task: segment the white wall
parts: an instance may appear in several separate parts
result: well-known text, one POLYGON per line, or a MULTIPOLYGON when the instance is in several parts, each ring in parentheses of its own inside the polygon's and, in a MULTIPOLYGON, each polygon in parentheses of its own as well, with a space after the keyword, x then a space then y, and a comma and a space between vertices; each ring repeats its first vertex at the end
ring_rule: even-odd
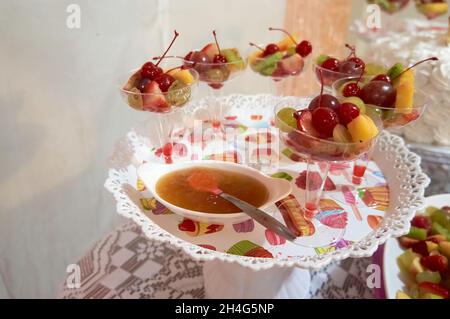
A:
MULTIPOLYGON (((106 162, 116 139, 122 136, 143 114, 136 113, 124 106, 115 87, 117 74, 138 66, 148 57, 162 53, 162 45, 169 41, 174 28, 182 33, 172 52, 182 54, 211 40, 211 29, 216 28, 224 45, 241 45, 246 48, 247 41, 268 42, 273 35, 266 31, 267 26, 282 26, 284 12, 283 1, 276 0, 226 1, 197 0, 120 0, 116 1, 104 0, 43 0, 39 1, 3 0, 0 4, 0 244, 0 297, 52 297, 64 277, 67 264, 74 262, 98 239, 118 222, 113 199, 103 188, 107 170, 106 162), (81 29, 73 30, 66 28, 66 6, 74 2, 81 6, 81 29)), ((248 91, 256 90, 258 84, 252 76, 241 79, 248 91)))

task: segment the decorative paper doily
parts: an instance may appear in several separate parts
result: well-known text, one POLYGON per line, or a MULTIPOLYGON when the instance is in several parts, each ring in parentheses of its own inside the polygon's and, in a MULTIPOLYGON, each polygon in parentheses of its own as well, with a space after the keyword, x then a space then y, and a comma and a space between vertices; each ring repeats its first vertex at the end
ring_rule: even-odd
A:
MULTIPOLYGON (((350 188, 352 164, 333 164, 317 219, 332 231, 344 232, 343 238, 328 246, 307 247, 294 245, 250 220, 236 225, 208 225, 185 219, 172 213, 152 198, 136 175, 136 166, 146 161, 161 161, 160 152, 150 136, 152 125, 150 121, 129 132, 126 138, 119 142, 111 161, 115 168, 110 169, 105 186, 115 196, 118 212, 138 223, 149 238, 167 242, 182 248, 195 259, 206 260, 218 259, 223 261, 234 262, 256 269, 265 269, 275 266, 297 266, 305 268, 317 268, 322 267, 334 260, 341 260, 348 257, 368 257, 390 237, 399 236, 407 232, 414 212, 422 207, 424 202, 424 190, 430 181, 420 168, 420 158, 408 150, 400 137, 384 132, 380 135, 374 154, 374 162, 370 163, 364 184, 357 189, 350 188), (346 202, 349 196, 356 198, 356 204, 352 205, 346 202), (357 220, 359 214, 363 219, 357 220)), ((309 103, 307 99, 266 95, 233 95, 223 98, 222 103, 227 106, 227 126, 232 126, 239 129, 243 141, 253 144, 254 155, 245 153, 241 144, 233 142, 217 154, 217 145, 212 141, 203 141, 203 159, 225 160, 245 163, 271 146, 272 152, 262 152, 271 156, 280 156, 281 160, 277 177, 290 179, 294 187, 294 193, 289 197, 267 211, 283 221, 281 211, 285 217, 296 211, 297 201, 302 198, 302 187, 306 165, 301 163, 286 147, 274 148, 273 141, 277 141, 276 131, 271 128, 274 106, 279 103, 302 105, 309 103), (257 136, 251 128, 267 128, 267 133, 257 136)), ((191 160, 193 141, 189 136, 177 142, 181 145, 178 160, 191 160)), ((205 100, 193 104, 186 114, 184 125, 205 111, 205 100)), ((299 220, 303 225, 303 236, 313 238, 315 231, 308 222, 299 220)))

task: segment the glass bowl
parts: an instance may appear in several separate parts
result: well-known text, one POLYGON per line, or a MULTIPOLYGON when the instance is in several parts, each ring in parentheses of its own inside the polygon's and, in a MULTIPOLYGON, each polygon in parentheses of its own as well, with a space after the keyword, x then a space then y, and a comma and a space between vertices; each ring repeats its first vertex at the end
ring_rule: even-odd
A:
MULTIPOLYGON (((382 107, 370 104, 365 104, 367 113, 369 113, 373 116, 378 116, 382 123, 384 128, 400 128, 410 124, 420 118, 429 103, 429 97, 424 91, 416 87, 414 91, 414 103, 413 107, 401 107, 397 108, 393 107, 382 107)), ((341 89, 344 84, 351 81, 356 81, 359 77, 348 77, 336 81, 332 86, 334 95, 341 101, 346 98, 342 94, 341 89)), ((362 85, 372 81, 373 76, 364 76, 361 80, 362 85)))
POLYGON ((203 82, 207 84, 214 89, 220 89, 224 84, 226 82, 232 79, 241 74, 245 70, 247 66, 247 62, 245 58, 241 57, 241 59, 231 62, 222 63, 202 62, 195 62, 182 58, 185 66, 191 67, 197 71, 199 75, 199 81, 203 82))
MULTIPOLYGON (((295 109, 299 109, 294 105, 288 105, 285 103, 281 103, 275 107, 275 125, 279 128, 280 139, 297 155, 305 159, 324 161, 350 161, 357 158, 362 154, 369 151, 372 147, 376 139, 375 138, 369 141, 363 142, 342 143, 315 137, 290 126, 278 116, 278 112, 285 107, 292 107, 295 109)), ((379 119, 377 116, 371 117, 375 124, 379 129, 380 132, 383 127, 379 119)))
MULTIPOLYGON (((140 74, 140 69, 133 70, 120 78, 120 93, 127 105, 136 110, 158 113, 169 113, 174 110, 182 107, 188 103, 192 96, 198 83, 199 75, 196 70, 192 68, 185 69, 192 77, 192 83, 164 92, 160 91, 159 86, 155 87, 154 92, 148 93, 143 93, 136 87, 141 79, 140 74)), ((158 65, 165 71, 178 66, 183 66, 183 60, 178 58, 166 58, 158 65)))
POLYGON ((260 51, 251 50, 248 55, 248 63, 251 69, 256 73, 262 76, 271 78, 275 81, 280 81, 285 79, 289 77, 296 76, 300 75, 306 68, 310 63, 312 54, 302 58, 299 54, 295 53, 288 57, 278 60, 272 67, 268 66, 265 66, 264 62, 265 62, 267 57, 263 57, 257 53, 260 51))

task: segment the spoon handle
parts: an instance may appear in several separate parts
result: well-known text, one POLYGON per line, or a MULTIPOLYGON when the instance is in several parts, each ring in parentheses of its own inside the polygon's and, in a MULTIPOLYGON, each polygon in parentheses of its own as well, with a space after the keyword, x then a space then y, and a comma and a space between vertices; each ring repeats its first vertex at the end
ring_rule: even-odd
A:
POLYGON ((297 237, 292 231, 277 220, 263 211, 229 194, 225 193, 221 193, 220 196, 228 201, 232 203, 263 226, 290 241, 294 241, 297 237))

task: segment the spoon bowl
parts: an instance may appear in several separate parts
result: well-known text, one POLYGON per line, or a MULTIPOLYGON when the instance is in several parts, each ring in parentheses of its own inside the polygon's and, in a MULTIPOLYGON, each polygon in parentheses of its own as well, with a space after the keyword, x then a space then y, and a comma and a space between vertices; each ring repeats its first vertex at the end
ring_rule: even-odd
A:
POLYGON ((193 161, 189 162, 182 162, 169 165, 154 163, 147 163, 143 164, 139 167, 137 172, 138 176, 143 182, 147 188, 159 202, 165 206, 174 213, 187 218, 204 223, 217 224, 239 223, 247 220, 251 217, 242 212, 229 214, 223 214, 209 213, 185 209, 174 205, 160 197, 156 190, 156 185, 159 179, 165 175, 174 171, 197 167, 214 168, 242 174, 246 175, 261 182, 268 189, 268 199, 258 208, 263 209, 267 208, 276 202, 288 196, 292 192, 292 187, 289 181, 282 179, 269 177, 257 170, 244 165, 220 161, 193 161))

